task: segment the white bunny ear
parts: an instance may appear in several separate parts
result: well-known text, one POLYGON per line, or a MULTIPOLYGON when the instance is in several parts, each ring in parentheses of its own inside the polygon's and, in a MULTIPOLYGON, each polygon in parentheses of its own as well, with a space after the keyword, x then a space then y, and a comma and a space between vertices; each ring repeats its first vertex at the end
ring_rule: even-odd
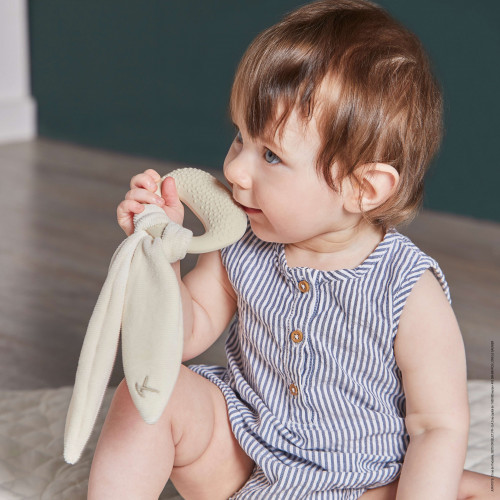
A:
POLYGON ((78 461, 93 429, 112 370, 117 350, 126 284, 131 261, 138 242, 145 236, 135 233, 122 242, 113 255, 105 282, 99 296, 89 323, 79 359, 74 388, 67 415, 64 439, 64 459, 69 463, 73 464, 78 461))
POLYGON ((184 329, 180 288, 174 271, 170 263, 184 257, 193 233, 172 222, 165 227, 161 238, 144 239, 138 247, 132 261, 125 297, 122 330, 122 354, 125 376, 130 394, 135 405, 145 422, 153 424, 159 419, 168 401, 177 379, 182 359, 184 329))
POLYGON ((191 232, 170 221, 162 209, 154 205, 146 205, 144 211, 134 216, 135 232, 118 247, 111 260, 107 276, 90 320, 80 355, 73 394, 66 419, 64 457, 68 463, 77 463, 92 431, 111 373, 117 350, 120 328, 123 334, 123 364, 129 391, 144 420, 149 423, 157 421, 164 409, 175 383, 181 364, 183 337, 182 307, 179 285, 170 263, 183 258, 187 251, 194 253, 209 252, 231 244, 243 236, 247 225, 246 214, 234 203, 230 192, 210 174, 196 169, 177 169, 169 175, 175 178, 179 196, 201 220, 207 230, 203 236, 193 237, 191 232))

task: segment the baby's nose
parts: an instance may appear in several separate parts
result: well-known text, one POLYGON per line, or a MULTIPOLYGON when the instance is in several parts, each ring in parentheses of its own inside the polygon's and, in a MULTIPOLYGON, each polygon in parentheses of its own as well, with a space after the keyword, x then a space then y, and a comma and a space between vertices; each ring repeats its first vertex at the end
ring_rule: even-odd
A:
POLYGON ((237 187, 240 189, 250 189, 252 183, 251 180, 250 172, 243 159, 238 157, 226 163, 224 167, 224 174, 228 182, 232 188, 237 187))

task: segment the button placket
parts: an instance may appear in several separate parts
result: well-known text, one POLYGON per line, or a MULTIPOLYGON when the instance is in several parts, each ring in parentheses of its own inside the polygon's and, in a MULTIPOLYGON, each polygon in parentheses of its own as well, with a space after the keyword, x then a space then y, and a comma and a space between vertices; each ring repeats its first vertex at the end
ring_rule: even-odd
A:
MULTIPOLYGON (((311 289, 311 287, 308 281, 304 279, 300 279, 295 283, 300 293, 296 298, 295 303, 300 303, 305 300, 308 301, 312 298, 311 296, 307 297, 306 296, 311 289)), ((292 397, 291 401, 299 396, 299 385, 297 381, 293 381, 296 376, 302 377, 303 373, 290 373, 291 382, 288 387, 289 393, 292 397)), ((290 338, 293 344, 297 345, 297 349, 299 349, 304 340, 304 333, 298 329, 294 329, 290 334, 290 338)), ((290 354, 291 361, 294 357, 298 361, 299 359, 303 361, 304 354, 303 350, 297 351, 294 348, 290 354)), ((309 318, 302 318, 305 324, 309 324, 309 318)), ((297 369, 300 363, 294 363, 297 369)), ((291 409, 293 415, 298 408, 294 411, 291 407, 291 409)), ((293 403, 293 406, 299 404, 297 399, 297 403, 293 403)), ((300 367, 302 372, 304 367, 300 367)))
MULTIPOLYGON (((304 340, 304 336, 303 332, 298 329, 291 331, 290 337, 292 341, 296 344, 300 344, 304 340)), ((303 279, 297 282, 297 286, 302 295, 308 293, 310 290, 310 286, 308 280, 303 279)), ((301 300, 300 296, 297 300, 301 300)))
POLYGON ((290 285, 295 289, 292 301, 294 305, 288 323, 290 327, 288 331, 286 341, 289 347, 284 349, 287 357, 286 384, 284 388, 287 396, 287 412, 291 422, 300 425, 314 425, 317 420, 317 415, 311 402, 310 388, 312 380, 311 376, 314 372, 311 359, 311 344, 315 342, 314 336, 310 340, 309 335, 314 335, 312 328, 316 324, 318 301, 318 290, 321 285, 321 277, 317 276, 316 270, 308 269, 292 268, 293 274, 293 280, 290 285))
POLYGON ((296 395, 298 394, 298 388, 296 384, 297 371, 301 371, 302 367, 300 365, 302 360, 301 357, 296 355, 295 350, 295 344, 292 338, 292 334, 296 329, 295 323, 300 311, 301 293, 298 293, 297 284, 299 280, 294 275, 288 284, 288 292, 290 293, 291 303, 285 322, 285 330, 281 342, 283 343, 282 356, 282 362, 283 370, 287 380, 285 388, 289 398, 288 411, 289 418, 294 419, 295 405, 292 391, 289 387, 294 386, 296 395))

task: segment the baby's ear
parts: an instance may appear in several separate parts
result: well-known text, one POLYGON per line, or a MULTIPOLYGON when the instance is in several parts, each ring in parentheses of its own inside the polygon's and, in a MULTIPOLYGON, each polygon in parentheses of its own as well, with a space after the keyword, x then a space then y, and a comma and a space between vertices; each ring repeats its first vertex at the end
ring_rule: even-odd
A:
POLYGON ((350 212, 354 213, 367 212, 376 208, 383 204, 396 191, 399 181, 399 175, 396 169, 390 165, 382 163, 374 163, 361 166, 357 168, 353 177, 344 180, 342 189, 344 196, 344 207, 350 212))

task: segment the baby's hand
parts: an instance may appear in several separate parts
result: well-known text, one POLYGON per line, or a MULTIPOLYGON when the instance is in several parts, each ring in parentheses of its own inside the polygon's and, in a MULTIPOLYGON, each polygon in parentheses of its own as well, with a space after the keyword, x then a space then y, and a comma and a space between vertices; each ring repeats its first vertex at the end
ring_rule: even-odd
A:
POLYGON ((144 204, 149 204, 154 203, 163 208, 168 217, 173 221, 182 225, 184 217, 184 207, 179 198, 175 184, 175 180, 169 176, 163 181, 161 190, 162 198, 154 194, 157 189, 157 183, 161 177, 154 169, 149 169, 142 173, 137 175, 132 178, 130 184, 131 189, 126 193, 125 198, 117 207, 117 217, 118 223, 125 233, 128 236, 134 232, 134 227, 133 218, 135 213, 141 213, 144 209, 144 204))

